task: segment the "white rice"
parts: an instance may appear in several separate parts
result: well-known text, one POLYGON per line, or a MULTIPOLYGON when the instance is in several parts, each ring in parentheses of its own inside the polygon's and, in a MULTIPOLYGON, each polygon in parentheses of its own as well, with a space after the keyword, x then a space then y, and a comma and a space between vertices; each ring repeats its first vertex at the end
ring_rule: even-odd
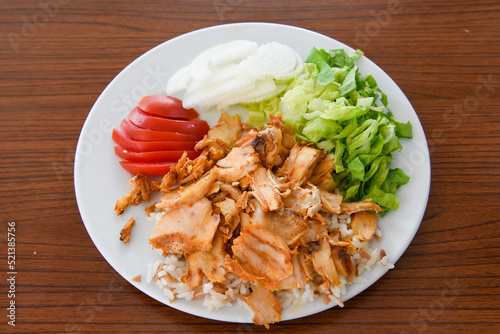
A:
MULTIPOLYGON (((187 265, 185 258, 181 255, 169 255, 164 258, 148 265, 147 278, 148 283, 154 282, 162 290, 171 303, 177 299, 193 300, 198 292, 203 294, 203 305, 210 311, 216 311, 225 307, 232 307, 234 301, 248 309, 250 322, 254 315, 253 311, 243 298, 251 293, 254 284, 243 280, 240 276, 230 273, 226 273, 226 281, 219 285, 216 292, 214 282, 209 282, 205 276, 200 291, 197 292, 190 287, 188 283, 183 283, 180 278, 186 273, 187 265), (226 292, 221 294, 221 286, 226 292)), ((357 276, 350 281, 344 276, 339 275, 340 285, 331 287, 326 296, 326 301, 330 301, 341 307, 345 306, 341 300, 350 284, 365 284, 369 281, 361 274, 372 271, 377 265, 390 269, 395 268, 383 251, 384 258, 380 258, 381 250, 377 248, 371 249, 369 243, 358 239, 351 228, 351 217, 346 214, 325 216, 328 231, 339 230, 343 238, 348 238, 357 249, 351 256, 357 269, 357 276)), ((284 310, 293 305, 300 305, 312 302, 317 298, 323 298, 323 294, 313 280, 300 288, 281 290, 274 293, 284 310)), ((160 219, 163 213, 152 213, 148 220, 156 222, 160 219)), ((381 238, 382 232, 378 226, 375 235, 381 238)), ((318 245, 312 244, 310 249, 317 249, 318 245)))

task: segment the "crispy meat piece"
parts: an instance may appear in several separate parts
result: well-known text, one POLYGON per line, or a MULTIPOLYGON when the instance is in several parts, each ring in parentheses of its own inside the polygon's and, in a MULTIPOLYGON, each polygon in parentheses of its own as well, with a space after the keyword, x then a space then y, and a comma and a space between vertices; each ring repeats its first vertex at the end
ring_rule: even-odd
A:
POLYGON ((314 270, 324 279, 324 282, 330 282, 326 285, 329 287, 330 285, 337 286, 341 284, 340 280, 339 280, 337 271, 331 255, 331 247, 326 237, 321 239, 319 243, 320 249, 311 253, 312 258, 312 262, 314 270))
POLYGON ((243 191, 248 189, 249 187, 249 177, 247 176, 243 176, 239 181, 239 188, 243 191))
POLYGON ((317 186, 322 188, 330 192, 332 192, 335 190, 336 186, 336 184, 331 174, 328 174, 324 180, 320 182, 317 186))
POLYGON ((312 218, 321 208, 322 203, 321 199, 320 192, 317 187, 311 185, 306 188, 295 187, 283 200, 284 206, 292 211, 298 215, 302 217, 308 217, 312 218))
POLYGON ((197 143, 194 150, 203 150, 210 160, 217 161, 225 157, 232 148, 241 135, 242 129, 240 118, 237 114, 233 116, 229 116, 225 113, 222 113, 217 124, 210 129, 204 139, 197 143))
POLYGON ((309 226, 306 221, 289 210, 285 209, 282 214, 275 212, 264 212, 261 207, 257 205, 255 208, 255 212, 251 218, 252 223, 260 225, 279 236, 285 241, 288 246, 293 247, 293 245, 298 244, 300 240, 307 232, 309 226))
POLYGON ((371 240, 376 231, 377 215, 369 211, 363 211, 359 212, 351 214, 351 226, 354 233, 358 236, 360 240, 367 241, 371 240))
POLYGON ((262 325, 269 329, 269 324, 281 321, 281 315, 282 307, 279 302, 279 301, 264 285, 258 284, 257 286, 249 297, 244 297, 245 300, 254 312, 253 322, 258 325, 262 325))
POLYGON ((210 190, 212 185, 219 175, 217 168, 213 168, 200 179, 195 182, 190 184, 185 187, 180 187, 163 195, 160 202, 156 204, 156 207, 162 209, 167 212, 183 205, 190 205, 196 202, 205 196, 206 193, 210 190))
POLYGON ((234 239, 232 249, 234 255, 232 259, 226 256, 225 269, 238 275, 247 280, 254 282, 259 281, 269 289, 274 289, 280 281, 289 276, 293 270, 293 266, 291 260, 292 253, 286 244, 280 237, 261 226, 256 224, 252 224, 245 227, 240 236, 234 239))
POLYGON ((285 208, 281 214, 277 212, 264 212, 259 205, 255 205, 254 215, 251 218, 252 223, 261 225, 270 231, 276 234, 282 238, 290 248, 300 245, 304 245, 309 242, 318 240, 318 236, 323 235, 327 233, 326 226, 320 222, 315 220, 305 220, 291 211, 285 208))
POLYGON ((219 180, 226 183, 230 183, 239 181, 243 177, 258 168, 259 164, 259 158, 253 147, 249 146, 243 147, 234 147, 231 151, 224 159, 218 161, 217 164, 220 170, 219 180))
POLYGON ((203 197, 190 206, 186 204, 165 213, 156 225, 148 242, 155 248, 162 249, 164 254, 176 253, 174 254, 184 253, 189 254, 198 251, 209 251, 212 246, 212 242, 219 223, 220 215, 213 215, 211 202, 207 199, 203 197))
POLYGON ((320 193, 321 205, 322 203, 321 211, 324 212, 336 214, 340 214, 341 212, 341 205, 343 197, 342 195, 334 194, 327 191, 322 188, 318 187, 320 193))
POLYGON ((227 155, 230 150, 229 146, 221 140, 216 138, 210 140, 206 135, 203 140, 199 141, 195 146, 195 150, 200 151, 210 159, 210 160, 217 161, 223 158, 227 155))
POLYGON ((203 274, 207 277, 210 282, 223 282, 225 279, 225 271, 223 267, 225 259, 225 243, 221 234, 217 232, 214 237, 212 248, 208 251, 200 251, 187 255, 186 259, 188 267, 185 276, 181 277, 184 283, 189 283, 191 288, 195 287, 201 284, 203 280, 203 274))
POLYGON ((323 182, 328 178, 331 177, 331 174, 335 168, 334 161, 334 154, 330 153, 325 156, 316 166, 313 171, 311 176, 308 181, 310 183, 317 186, 323 182))
POLYGON ((337 272, 341 275, 346 276, 350 281, 354 278, 356 274, 356 268, 350 254, 349 253, 347 247, 333 246, 331 249, 331 253, 337 272))
POLYGON ((280 193, 280 188, 283 186, 274 175, 270 170, 262 167, 258 167, 253 173, 249 174, 250 179, 251 193, 259 202, 264 212, 277 210, 283 206, 282 199, 280 193))
POLYGON ((271 115, 271 122, 268 124, 266 129, 259 132, 255 135, 249 145, 251 145, 259 155, 262 166, 271 169, 277 165, 281 165, 283 161, 279 155, 281 151, 282 139, 284 126, 281 118, 276 117, 271 115))
POLYGON ((299 247, 296 255, 292 255, 293 272, 286 278, 281 281, 276 288, 276 290, 287 289, 292 289, 304 286, 306 284, 313 279, 313 269, 311 259, 311 257, 306 248, 302 247, 299 247))
POLYGON ((195 160, 191 160, 187 157, 187 153, 185 152, 176 165, 171 167, 168 173, 162 178, 161 187, 161 191, 168 192, 172 187, 189 183, 198 179, 215 165, 215 161, 208 158, 208 150, 203 152, 195 160))
POLYGON ((251 143, 257 135, 259 131, 255 128, 249 128, 245 134, 235 143, 235 147, 239 147, 250 146, 251 143))
POLYGON ((248 207, 249 196, 249 192, 246 191, 242 193, 242 194, 238 199, 236 202, 236 205, 243 210, 246 210, 248 207))
POLYGON ((116 215, 120 215, 124 213, 125 209, 131 204, 138 205, 142 200, 149 201, 150 199, 151 189, 148 181, 145 175, 141 174, 138 174, 131 179, 127 182, 132 186, 132 190, 126 195, 120 198, 116 201, 114 210, 116 215))
POLYGON ((216 194, 220 192, 220 187, 222 184, 221 182, 217 181, 216 181, 212 183, 205 194, 206 197, 209 197, 216 194))
POLYGON ((233 200, 237 201, 242 194, 242 191, 237 187, 230 184, 225 183, 221 183, 220 185, 220 189, 224 192, 228 194, 233 200))
POLYGON ((281 146, 282 134, 281 130, 272 127, 258 133, 254 138, 250 144, 255 150, 259 155, 260 160, 262 165, 267 168, 273 168, 275 164, 276 160, 279 156, 281 146))
POLYGON ((133 217, 131 217, 124 226, 120 232, 120 241, 124 241, 122 242, 127 243, 130 241, 131 237, 131 232, 132 228, 135 224, 135 221, 133 217))
POLYGON ((288 179, 298 186, 302 186, 309 178, 312 174, 317 164, 324 156, 324 151, 309 146, 305 144, 296 143, 290 152, 290 154, 281 167, 277 172, 279 176, 288 176, 288 179))
POLYGON ((222 113, 220 118, 218 124, 210 129, 204 139, 197 143, 195 147, 196 150, 203 150, 201 154, 195 160, 190 160, 185 153, 178 162, 176 166, 172 167, 168 173, 163 177, 161 186, 163 191, 167 191, 174 186, 189 183, 199 178, 214 166, 215 162, 225 157, 232 148, 241 135, 242 128, 239 116, 237 115, 232 116, 222 113))
POLYGON ((223 112, 220 117, 217 125, 214 126, 208 131, 207 136, 210 139, 217 139, 221 141, 230 149, 232 149, 236 142, 240 139, 242 131, 242 127, 240 118, 237 114, 230 116, 223 112))
POLYGON ((290 125, 288 126, 283 128, 282 144, 282 148, 288 151, 287 157, 288 155, 290 150, 295 146, 296 142, 295 136, 293 132, 293 127, 294 126, 290 125))
POLYGON ((342 203, 341 206, 341 213, 353 214, 353 213, 365 211, 370 211, 381 212, 383 211, 381 207, 374 203, 373 203, 369 200, 364 200, 366 201, 347 203, 342 203))
POLYGON ((308 226, 305 233, 304 233, 299 241, 303 245, 307 244, 314 241, 318 241, 322 236, 326 236, 328 234, 325 221, 317 219, 322 219, 322 216, 317 213, 316 212, 315 219, 308 219, 306 222, 308 226))
POLYGON ((224 243, 228 241, 232 236, 234 231, 238 225, 240 221, 240 213, 241 209, 237 206, 235 201, 230 198, 226 198, 225 200, 214 204, 215 206, 219 208, 223 217, 220 222, 219 229, 221 231, 223 240, 224 243))

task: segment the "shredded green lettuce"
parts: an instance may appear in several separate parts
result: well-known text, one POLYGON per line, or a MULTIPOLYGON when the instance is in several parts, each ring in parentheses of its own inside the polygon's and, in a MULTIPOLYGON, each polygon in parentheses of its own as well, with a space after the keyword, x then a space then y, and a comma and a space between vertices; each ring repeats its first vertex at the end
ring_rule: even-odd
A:
POLYGON ((412 138, 412 126, 410 122, 404 123, 397 121, 388 107, 388 97, 381 91, 372 75, 363 76, 354 62, 364 54, 359 50, 349 56, 344 49, 320 50, 313 48, 306 60, 303 73, 291 81, 285 91, 278 96, 266 101, 245 105, 249 112, 249 125, 259 126, 269 122, 269 115, 281 113, 286 125, 292 125, 298 140, 314 143, 321 149, 334 154, 335 169, 332 175, 339 189, 343 192, 345 201, 356 201, 371 199, 386 211, 390 209, 397 210, 399 206, 399 200, 395 194, 397 189, 409 181, 408 175, 400 168, 391 169, 392 153, 403 149, 399 138, 412 138))

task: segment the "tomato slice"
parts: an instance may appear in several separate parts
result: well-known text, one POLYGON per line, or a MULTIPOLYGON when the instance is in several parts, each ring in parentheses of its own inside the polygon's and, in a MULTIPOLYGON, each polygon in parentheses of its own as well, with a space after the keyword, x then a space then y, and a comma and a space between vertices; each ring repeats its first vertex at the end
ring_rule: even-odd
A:
POLYGON ((129 115, 129 119, 132 123, 141 128, 159 131, 172 132, 194 135, 204 135, 209 131, 209 126, 207 122, 199 119, 185 120, 179 120, 169 119, 148 115, 143 112, 136 106, 129 115))
POLYGON ((148 114, 169 118, 190 119, 196 118, 200 115, 193 109, 185 109, 182 105, 182 101, 176 98, 168 96, 162 95, 152 95, 150 96, 145 96, 139 101, 138 106, 141 110, 148 114))
POLYGON ((114 147, 115 153, 117 156, 125 160, 141 162, 155 162, 176 161, 181 158, 184 152, 187 152, 187 157, 190 159, 194 159, 200 155, 200 152, 194 151, 157 151, 137 152, 131 151, 126 149, 118 145, 114 147))
POLYGON ((114 128, 112 134, 112 138, 115 143, 119 145, 128 150, 136 152, 159 151, 193 151, 196 144, 196 142, 186 142, 164 141, 155 141, 151 142, 134 140, 129 137, 123 130, 119 128, 114 128))
POLYGON ((154 131, 156 130, 143 129, 137 126, 131 122, 127 119, 124 119, 121 124, 121 129, 132 139, 143 141, 171 141, 188 142, 192 141, 195 142, 199 141, 203 139, 203 135, 191 135, 174 132, 154 131))
POLYGON ((177 163, 177 161, 161 162, 157 163, 145 162, 119 161, 120 165, 126 170, 131 173, 135 175, 141 173, 146 175, 161 176, 165 175, 169 171, 171 166, 175 166, 177 163))

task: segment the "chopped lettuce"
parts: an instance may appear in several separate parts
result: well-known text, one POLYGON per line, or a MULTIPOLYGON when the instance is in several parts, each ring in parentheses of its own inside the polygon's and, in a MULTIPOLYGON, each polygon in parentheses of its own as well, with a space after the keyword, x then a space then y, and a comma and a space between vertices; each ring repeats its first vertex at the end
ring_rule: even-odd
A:
POLYGON ((255 126, 264 125, 269 119, 269 114, 281 113, 286 125, 292 125, 298 140, 315 143, 319 148, 334 154, 335 169, 332 175, 338 187, 344 194, 344 201, 355 201, 371 199, 385 210, 398 210, 399 200, 395 194, 397 189, 410 180, 401 168, 391 169, 392 153, 403 149, 399 138, 412 138, 412 126, 410 122, 404 123, 397 121, 389 109, 387 96, 380 90, 374 77, 370 75, 363 76, 354 62, 364 54, 359 50, 349 56, 344 49, 320 50, 313 48, 306 60, 303 73, 289 82, 287 89, 277 97, 259 103, 245 105, 250 115, 249 124, 255 126))

